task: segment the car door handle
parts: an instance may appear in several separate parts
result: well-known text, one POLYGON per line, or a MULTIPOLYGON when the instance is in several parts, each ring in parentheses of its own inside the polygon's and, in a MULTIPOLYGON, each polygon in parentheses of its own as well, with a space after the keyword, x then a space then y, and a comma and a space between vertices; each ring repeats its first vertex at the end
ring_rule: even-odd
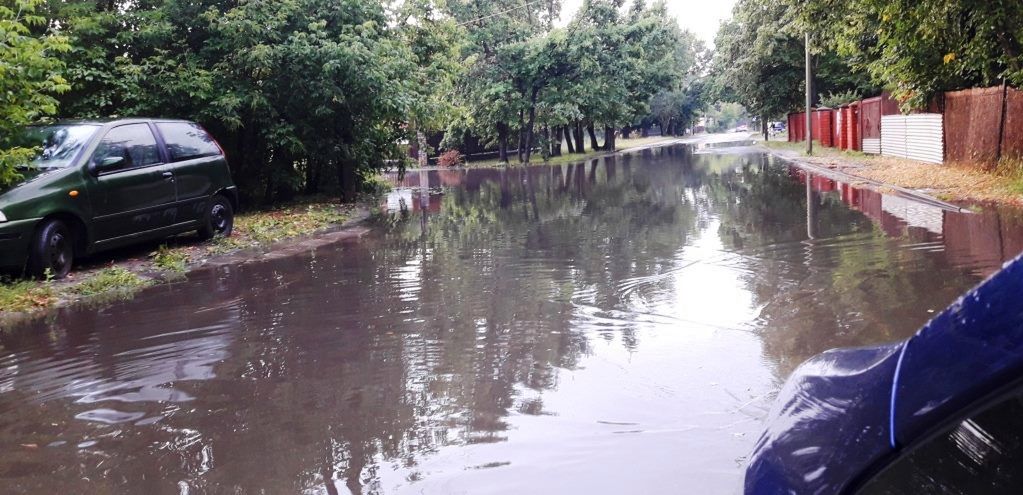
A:
POLYGON ((169 171, 166 171, 162 173, 162 177, 166 179, 173 179, 174 175, 173 172, 169 171))

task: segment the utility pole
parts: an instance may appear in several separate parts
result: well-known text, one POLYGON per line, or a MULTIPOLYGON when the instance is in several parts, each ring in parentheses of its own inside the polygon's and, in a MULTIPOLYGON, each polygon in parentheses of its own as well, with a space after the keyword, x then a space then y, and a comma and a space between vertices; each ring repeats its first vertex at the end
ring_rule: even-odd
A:
POLYGON ((811 109, 812 101, 812 78, 811 67, 810 36, 808 30, 805 35, 805 86, 806 90, 805 99, 805 127, 806 129, 807 155, 812 155, 813 150, 811 109))

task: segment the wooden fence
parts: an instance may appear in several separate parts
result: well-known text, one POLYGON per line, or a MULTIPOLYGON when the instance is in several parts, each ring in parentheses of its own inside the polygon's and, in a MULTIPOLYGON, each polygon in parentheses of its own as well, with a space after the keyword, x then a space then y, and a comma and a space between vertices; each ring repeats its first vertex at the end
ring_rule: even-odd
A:
POLYGON ((948 161, 966 162, 992 166, 1002 158, 1023 158, 1023 92, 1007 86, 979 88, 944 93, 944 100, 946 156, 948 161))

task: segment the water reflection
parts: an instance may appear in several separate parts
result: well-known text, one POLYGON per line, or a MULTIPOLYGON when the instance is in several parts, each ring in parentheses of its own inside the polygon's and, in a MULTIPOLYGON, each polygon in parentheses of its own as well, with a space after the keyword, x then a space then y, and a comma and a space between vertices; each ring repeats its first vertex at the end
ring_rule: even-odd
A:
POLYGON ((830 347, 891 340, 908 334, 1018 247, 1016 216, 934 211, 800 173, 758 154, 707 154, 679 147, 552 167, 437 171, 409 174, 381 205, 388 212, 370 237, 322 246, 297 256, 204 271, 103 310, 67 309, 47 322, 0 335, 0 436, 7 448, 0 459, 0 490, 7 492, 242 492, 295 493, 726 492, 738 490, 741 467, 774 390, 797 362, 830 347), (981 233, 998 225, 998 243, 981 233))

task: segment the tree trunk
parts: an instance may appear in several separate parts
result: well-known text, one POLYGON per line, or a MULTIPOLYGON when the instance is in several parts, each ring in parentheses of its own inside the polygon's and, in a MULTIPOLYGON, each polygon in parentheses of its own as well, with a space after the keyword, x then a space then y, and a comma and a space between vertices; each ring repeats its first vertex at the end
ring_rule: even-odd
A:
POLYGON ((356 163, 352 158, 347 145, 342 145, 342 149, 337 160, 337 168, 338 182, 341 195, 341 200, 345 202, 350 202, 356 199, 357 184, 356 183, 356 163))
POLYGON ((562 146, 562 142, 563 130, 561 127, 553 127, 553 132, 548 134, 551 136, 550 140, 550 144, 551 156, 557 157, 562 155, 561 150, 562 146))
POLYGON ((534 89, 532 92, 528 114, 528 120, 525 126, 525 149, 524 153, 520 151, 520 156, 525 158, 519 161, 522 163, 529 163, 532 151, 534 140, 534 127, 536 112, 536 100, 538 96, 538 90, 534 89))
POLYGON ((568 153, 573 154, 576 152, 573 140, 572 130, 572 126, 566 126, 561 129, 561 131, 564 135, 568 153))
POLYGON ((547 127, 546 125, 542 127, 541 136, 542 140, 541 145, 541 154, 544 161, 548 161, 552 154, 551 147, 552 143, 550 130, 548 125, 547 127))
POLYGON ((519 137, 517 151, 518 158, 520 162, 524 162, 527 160, 525 146, 526 148, 526 131, 524 117, 524 111, 519 111, 519 126, 518 133, 519 137))
POLYGON ((499 144, 498 145, 499 161, 503 163, 508 163, 508 153, 509 131, 508 125, 504 123, 499 123, 497 126, 499 144))
POLYGON ((602 149, 598 144, 595 132, 594 123, 589 123, 586 128, 589 135, 591 148, 595 151, 602 149))
POLYGON ((272 167, 267 173, 267 176, 264 193, 263 203, 268 205, 273 203, 273 193, 276 183, 272 167))
POLYGON ((604 141, 603 150, 611 152, 615 151, 615 127, 611 125, 605 125, 605 136, 604 141))
POLYGON ((426 167, 429 165, 428 160, 428 155, 427 151, 428 145, 426 136, 424 132, 420 130, 417 130, 416 134, 418 146, 417 163, 420 168, 426 167))
POLYGON ((580 121, 575 124, 573 131, 576 143, 576 153, 585 153, 584 139, 582 122, 580 121))
POLYGON ((319 159, 308 159, 307 162, 305 182, 304 193, 308 195, 317 193, 319 189, 319 173, 321 165, 319 159))
POLYGON ((631 126, 625 126, 627 127, 623 127, 621 131, 623 139, 627 139, 630 137, 633 130, 631 126))
POLYGON ((644 125, 641 129, 641 137, 645 138, 650 136, 649 135, 650 127, 649 125, 644 125))
POLYGON ((769 140, 768 125, 767 118, 764 116, 761 117, 762 126, 762 130, 765 142, 769 140))
POLYGON ((356 181, 355 164, 352 160, 343 159, 338 162, 338 177, 341 195, 341 200, 345 202, 350 202, 355 200, 356 196, 357 186, 356 181))

